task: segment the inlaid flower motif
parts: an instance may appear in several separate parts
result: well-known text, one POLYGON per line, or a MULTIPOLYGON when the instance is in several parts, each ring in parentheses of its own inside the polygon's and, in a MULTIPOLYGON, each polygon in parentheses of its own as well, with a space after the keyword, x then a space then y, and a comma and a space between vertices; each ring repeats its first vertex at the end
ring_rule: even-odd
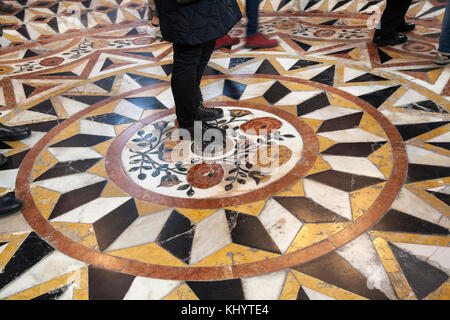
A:
POLYGON ((171 187, 177 185, 181 182, 176 175, 171 174, 167 174, 169 175, 166 175, 161 178, 160 185, 157 186, 159 187, 171 187))
POLYGON ((288 147, 281 145, 270 145, 270 146, 259 148, 256 153, 256 163, 261 167, 281 167, 291 159, 292 155, 292 151, 288 147))
POLYGON ((321 38, 327 38, 333 36, 336 32, 335 30, 329 29, 321 29, 314 32, 314 36, 321 38))
POLYGON ((92 46, 95 49, 101 49, 109 46, 110 44, 111 43, 105 40, 102 40, 98 39, 93 41, 92 46))
POLYGON ((166 140, 163 144, 161 152, 161 159, 167 162, 173 163, 178 161, 182 159, 184 154, 183 141, 181 140, 166 140))
POLYGON ((236 118, 243 117, 247 115, 252 114, 252 112, 248 110, 238 109, 233 109, 231 110, 230 111, 230 116, 234 118, 236 118))
POLYGON ((240 126, 240 128, 244 133, 252 135, 260 135, 269 134, 281 128, 282 122, 276 118, 270 117, 259 117, 261 118, 256 118, 245 123, 240 126))
POLYGON ((221 165, 216 163, 211 163, 201 162, 203 163, 197 164, 190 168, 187 174, 187 180, 190 185, 197 188, 203 189, 207 189, 215 186, 219 184, 222 180, 224 175, 224 171, 221 165))
POLYGON ((61 57, 52 57, 44 59, 40 62, 40 65, 48 67, 55 66, 57 66, 61 64, 65 59, 61 57))

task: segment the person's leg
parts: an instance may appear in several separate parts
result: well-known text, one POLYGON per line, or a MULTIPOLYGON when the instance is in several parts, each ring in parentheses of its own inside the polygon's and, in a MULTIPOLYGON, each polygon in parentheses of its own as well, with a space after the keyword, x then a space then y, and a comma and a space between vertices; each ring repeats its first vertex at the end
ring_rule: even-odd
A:
POLYGON ((247 37, 250 37, 255 35, 258 31, 258 27, 259 23, 258 24, 259 10, 259 0, 246 0, 246 14, 248 22, 247 25, 247 37))
POLYGON ((373 40, 376 45, 395 45, 400 44, 406 42, 408 38, 404 35, 398 33, 401 26, 404 26, 404 17, 406 13, 411 2, 411 0, 386 0, 386 7, 382 15, 380 22, 380 29, 376 29, 373 40))
POLYGON ((173 54, 174 58, 172 75, 171 80, 171 86, 175 104, 175 108, 178 122, 180 127, 185 128, 193 126, 194 122, 194 112, 198 95, 197 74, 203 47, 202 45, 192 46, 177 44, 173 44, 173 54))
POLYGON ((450 53, 450 1, 448 1, 447 4, 445 11, 444 18, 442 23, 442 27, 439 44, 439 51, 445 53, 450 53))

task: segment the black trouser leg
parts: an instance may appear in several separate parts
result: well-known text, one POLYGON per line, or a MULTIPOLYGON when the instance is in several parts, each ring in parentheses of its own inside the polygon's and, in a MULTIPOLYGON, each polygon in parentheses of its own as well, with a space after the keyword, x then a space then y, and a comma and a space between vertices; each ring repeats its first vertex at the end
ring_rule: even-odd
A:
POLYGON ((194 46, 177 44, 173 44, 174 58, 173 69, 171 81, 172 92, 174 97, 177 119, 181 127, 191 127, 194 123, 194 112, 199 89, 197 81, 198 76, 197 75, 203 50, 203 44, 194 46))
POLYGON ((383 34, 389 34, 396 33, 399 27, 405 22, 404 18, 412 1, 413 0, 386 0, 386 7, 381 18, 381 30, 383 34))
POLYGON ((201 80, 204 73, 204 71, 209 61, 214 50, 215 44, 215 39, 204 44, 197 71, 197 75, 196 84, 198 88, 198 91, 195 102, 195 108, 199 106, 202 101, 203 103, 203 99, 200 87, 201 80))

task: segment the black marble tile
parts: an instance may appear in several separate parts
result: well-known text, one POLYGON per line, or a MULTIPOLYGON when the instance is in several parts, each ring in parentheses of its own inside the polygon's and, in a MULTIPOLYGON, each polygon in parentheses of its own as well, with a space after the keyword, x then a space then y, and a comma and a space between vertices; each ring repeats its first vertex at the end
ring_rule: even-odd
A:
POLYGON ((331 26, 335 24, 339 19, 334 19, 330 20, 319 24, 322 25, 331 26))
POLYGON ((133 198, 126 202, 104 216, 95 222, 93 226, 99 247, 99 250, 102 251, 106 249, 109 245, 113 243, 116 238, 135 220, 139 217, 139 215, 133 198))
POLYGON ((385 52, 379 48, 377 48, 378 55, 380 59, 381 64, 383 64, 393 59, 391 56, 390 56, 385 52))
POLYGON ((289 70, 290 71, 298 69, 304 68, 315 65, 321 64, 321 62, 312 61, 308 60, 303 60, 301 59, 297 61, 289 70))
POLYGON ((250 61, 254 59, 255 58, 245 57, 239 57, 237 58, 231 58, 230 61, 228 68, 231 69, 235 67, 248 61, 250 61))
POLYGON ((302 42, 301 41, 293 40, 295 44, 299 47, 304 51, 307 52, 312 46, 302 42))
POLYGON ((30 300, 35 301, 41 301, 58 300, 62 295, 62 294, 66 292, 68 288, 68 286, 64 286, 60 288, 58 288, 54 290, 38 296, 30 300))
POLYGON ((389 242, 389 245, 405 276, 411 288, 418 299, 420 300, 426 297, 440 287, 449 277, 445 272, 419 259, 389 242))
POLYGON ((264 60, 262 64, 260 66, 256 71, 255 74, 266 74, 275 75, 279 75, 278 71, 275 68, 268 60, 264 60))
POLYGON ((100 70, 101 71, 103 71, 112 65, 114 65, 114 63, 111 59, 107 58, 106 58, 100 70))
POLYGON ((135 278, 135 276, 123 273, 120 273, 103 269, 103 268, 96 267, 91 265, 88 269, 88 279, 89 283, 88 287, 89 293, 89 300, 122 300, 128 291, 132 283, 135 278))
POLYGON ((341 156, 362 157, 366 157, 373 153, 385 144, 387 142, 358 142, 354 143, 340 143, 336 144, 321 152, 322 155, 334 155, 341 156))
MULTIPOLYGON (((173 64, 164 64, 166 65, 161 65, 162 70, 163 69, 167 76, 169 76, 173 71, 173 64)), ((218 73, 207 73, 212 71, 210 70, 214 70, 217 72, 219 72, 218 74, 224 74, 222 73, 210 67, 206 66, 205 70, 203 75, 211 75, 216 74, 218 73)))
POLYGON ((445 108, 441 106, 430 100, 426 100, 411 104, 410 104, 405 107, 410 108, 417 110, 428 112, 433 112, 446 114, 448 113, 445 108))
POLYGON ((336 214, 330 210, 313 201, 312 199, 304 197, 274 197, 273 199, 304 223, 320 223, 343 222, 348 222, 349 220, 343 217, 336 214))
MULTIPOLYGON (((450 150, 450 142, 427 142, 428 144, 441 148, 448 150, 450 150)), ((0 148, 1 150, 1 146, 0 148)))
POLYGON ((144 57, 154 58, 154 56, 152 52, 134 52, 128 51, 130 52, 126 52, 124 53, 136 55, 144 57))
POLYGON ((79 75, 70 71, 64 71, 66 72, 61 72, 45 74, 44 74, 40 76, 51 77, 74 77, 79 78, 79 75))
POLYGON ((322 108, 329 106, 330 104, 328 97, 325 91, 297 105, 297 114, 298 116, 302 116, 322 108))
POLYGON ((346 82, 347 83, 367 82, 378 81, 385 81, 389 79, 383 78, 383 77, 368 73, 366 73, 351 80, 346 82))
POLYGON ((309 80, 315 82, 321 83, 329 86, 333 86, 334 84, 335 71, 335 67, 334 65, 323 71, 309 80))
POLYGON ((440 122, 435 122, 419 123, 411 124, 395 125, 396 128, 402 137, 404 141, 406 141, 417 136, 445 125, 446 124, 450 122, 450 121, 444 121, 440 122))
POLYGON ((244 84, 234 81, 226 79, 225 79, 223 91, 223 95, 235 100, 239 100, 247 86, 244 84))
POLYGON ((332 11, 339 9, 341 7, 351 1, 353 0, 342 0, 337 3, 335 5, 331 10, 332 11))
POLYGON ((305 11, 316 4, 322 0, 310 0, 307 4, 304 9, 305 11))
POLYGON ((390 87, 380 90, 366 94, 359 96, 361 99, 369 103, 376 108, 380 107, 385 101, 401 87, 401 85, 397 85, 397 86, 390 87))
POLYGON ((80 96, 68 95, 64 95, 65 98, 71 99, 79 102, 84 103, 90 106, 98 103, 106 99, 110 98, 110 96, 103 96, 105 95, 99 96, 94 96, 86 95, 80 96))
POLYGON ((330 119, 323 121, 323 122, 317 131, 318 133, 322 132, 326 132, 342 130, 355 128, 359 127, 359 125, 363 115, 363 112, 355 113, 330 119))
POLYGON ((158 78, 153 78, 145 76, 129 73, 126 74, 129 76, 134 80, 142 87, 149 86, 159 83, 165 82, 164 80, 156 79, 158 78))
POLYGON ((15 154, 8 157, 6 163, 4 164, 0 167, 0 171, 2 171, 14 169, 18 169, 20 166, 23 160, 27 154, 29 150, 26 150, 15 154))
POLYGON ((0 142, 0 149, 6 149, 6 150, 10 149, 14 149, 14 148, 7 144, 1 141, 0 142))
POLYGON ((41 132, 48 132, 56 126, 58 125, 66 119, 57 119, 59 120, 54 120, 42 122, 37 122, 24 125, 16 126, 15 127, 15 128, 20 129, 28 129, 32 131, 41 132))
POLYGON ((152 97, 136 97, 134 98, 126 98, 125 100, 145 110, 146 110, 167 109, 168 108, 157 99, 158 98, 152 97))
POLYGON ((217 281, 187 281, 186 283, 200 300, 244 300, 244 295, 240 278, 231 280, 217 281))
POLYGON ((126 124, 135 122, 135 120, 115 113, 108 113, 110 114, 106 114, 98 115, 86 118, 88 120, 90 120, 98 122, 107 124, 114 125, 126 124))
POLYGON ((60 162, 46 171, 35 179, 35 182, 53 178, 60 177, 87 171, 89 169, 103 158, 97 158, 95 159, 88 159, 80 160, 65 162, 60 162))
POLYGON ((334 188, 347 192, 351 192, 357 190, 376 184, 383 182, 384 180, 377 178, 358 175, 353 174, 345 172, 336 171, 332 170, 328 170, 307 176, 308 179, 315 181, 334 188))
POLYGON ((293 267, 292 269, 327 283, 367 298, 374 300, 386 300, 388 299, 382 292, 377 289, 369 289, 367 285, 367 280, 343 258, 336 253, 333 252, 307 263, 293 267))
POLYGON ((394 209, 390 209, 372 228, 377 231, 393 232, 408 233, 414 233, 428 235, 449 235, 449 230, 440 226, 407 214, 394 209))
POLYGON ((279 254, 281 254, 280 250, 275 243, 257 217, 237 212, 230 210, 226 210, 226 215, 233 243, 279 254))
POLYGON ((450 206, 450 194, 441 193, 427 190, 427 192, 431 194, 449 206, 450 206))
POLYGON ((106 185, 107 181, 106 180, 100 182, 77 189, 66 193, 61 195, 58 200, 49 218, 49 220, 53 219, 64 214, 93 200, 98 198, 101 194, 103 190, 106 185))
POLYGON ((450 176, 450 168, 441 166, 432 166, 417 164, 412 164, 408 164, 408 169, 407 174, 406 183, 410 183, 420 181, 448 177, 450 176))
POLYGON ((107 136, 102 136, 86 134, 78 134, 73 136, 59 142, 50 146, 53 148, 58 147, 91 147, 106 141, 114 138, 115 137, 107 136))
POLYGON ((93 82, 94 84, 103 89, 109 92, 112 90, 113 85, 116 78, 116 76, 112 76, 110 77, 104 78, 100 80, 93 82))
POLYGON ((0 274, 0 289, 4 288, 7 284, 21 276, 25 272, 54 251, 54 248, 52 247, 43 240, 35 233, 31 232, 10 260, 6 264, 0 274))
POLYGON ((195 225, 187 218, 176 210, 174 210, 169 217, 157 238, 156 243, 182 261, 187 264, 189 263, 190 254, 195 230, 195 225))
POLYGON ((296 300, 303 301, 308 301, 310 300, 306 293, 302 287, 300 287, 298 292, 296 300))
POLYGON ((32 111, 46 114, 54 116, 57 116, 57 114, 50 99, 48 99, 36 105, 31 108, 27 109, 28 111, 32 111))
POLYGON ((274 104, 283 98, 291 92, 291 90, 290 90, 278 81, 276 81, 263 95, 263 96, 270 104, 274 104))

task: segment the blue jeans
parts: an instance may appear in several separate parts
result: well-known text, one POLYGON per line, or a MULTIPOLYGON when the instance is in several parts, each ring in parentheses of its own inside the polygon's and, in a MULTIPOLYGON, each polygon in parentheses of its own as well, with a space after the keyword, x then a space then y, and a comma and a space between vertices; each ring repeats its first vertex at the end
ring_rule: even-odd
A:
POLYGON ((442 24, 442 28, 440 38, 439 47, 438 51, 446 53, 450 53, 450 0, 447 1, 447 6, 446 6, 444 18, 442 24))
POLYGON ((248 37, 252 36, 256 34, 258 30, 258 26, 259 6, 260 0, 246 0, 246 15, 248 20, 247 27, 247 35, 248 37))

